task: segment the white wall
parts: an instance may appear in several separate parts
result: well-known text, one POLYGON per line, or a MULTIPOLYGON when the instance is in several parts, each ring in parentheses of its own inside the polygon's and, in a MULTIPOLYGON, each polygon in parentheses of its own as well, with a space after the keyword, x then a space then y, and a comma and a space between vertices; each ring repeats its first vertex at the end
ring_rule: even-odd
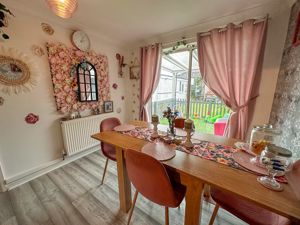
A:
MULTIPOLYGON (((240 22, 247 19, 264 16, 268 14, 271 18, 269 22, 268 33, 262 75, 262 79, 260 87, 260 95, 257 99, 256 107, 251 127, 256 124, 260 124, 267 123, 269 120, 275 89, 278 74, 285 40, 286 37, 291 4, 289 5, 286 1, 280 0, 275 0, 271 3, 244 11, 237 14, 230 15, 204 22, 200 24, 169 33, 160 35, 136 44, 136 45, 132 47, 132 54, 138 54, 137 47, 135 46, 142 46, 156 42, 167 43, 179 40, 183 37, 196 37, 196 33, 210 30, 217 27, 221 27, 231 22, 240 22)), ((137 84, 132 91, 134 93, 138 91, 139 86, 137 84)), ((136 117, 136 114, 132 114, 132 118, 136 117)), ((195 39, 190 41, 197 41, 195 39)), ((166 45, 168 48, 170 45, 166 45)), ((131 82, 135 84, 135 81, 131 82)), ((134 108, 133 103, 132 106, 134 108)))
MULTIPOLYGON (((5 5, 14 12, 15 16, 11 19, 7 32, 11 36, 10 40, 4 42, 0 42, 0 46, 7 48, 13 47, 29 56, 34 62, 36 66, 37 80, 37 86, 29 93, 8 96, 0 92, 0 96, 5 97, 5 103, 0 108, 0 164, 2 168, 5 179, 10 179, 33 169, 43 166, 56 159, 61 158, 61 153, 63 145, 59 120, 63 115, 57 112, 53 94, 51 78, 47 56, 45 55, 41 58, 34 55, 30 49, 33 44, 43 47, 46 53, 45 42, 61 42, 71 47, 70 36, 73 29, 61 26, 31 15, 26 14, 10 7, 8 0, 5 5), (31 112, 40 115, 40 121, 34 125, 25 124, 24 117, 31 112), (41 22, 50 23, 55 30, 54 36, 50 36, 44 33, 40 27, 41 22)), ((111 94, 115 109, 120 106, 123 111, 119 114, 114 114, 122 120, 125 121, 125 101, 121 100, 121 96, 125 94, 125 86, 126 80, 117 76, 117 62, 115 58, 115 53, 127 53, 115 43, 111 43, 93 34, 88 33, 92 44, 92 48, 95 52, 107 55, 109 60, 109 72, 110 86, 116 82, 119 86, 117 90, 111 89, 111 94)))

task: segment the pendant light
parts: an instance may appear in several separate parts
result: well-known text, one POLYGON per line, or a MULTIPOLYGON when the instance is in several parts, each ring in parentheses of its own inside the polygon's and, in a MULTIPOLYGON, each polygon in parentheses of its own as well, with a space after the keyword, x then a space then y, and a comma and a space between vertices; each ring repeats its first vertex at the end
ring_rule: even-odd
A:
POLYGON ((53 12, 53 13, 62 18, 66 19, 71 18, 73 14, 77 8, 78 4, 77 0, 46 0, 47 3, 50 8, 53 12))

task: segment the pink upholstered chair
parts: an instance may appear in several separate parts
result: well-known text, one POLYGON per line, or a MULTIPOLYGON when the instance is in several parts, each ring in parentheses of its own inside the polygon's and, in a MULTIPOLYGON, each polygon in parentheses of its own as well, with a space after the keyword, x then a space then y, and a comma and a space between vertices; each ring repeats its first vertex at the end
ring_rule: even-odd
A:
POLYGON ((125 160, 128 173, 130 179, 136 189, 134 196, 133 203, 130 212, 127 225, 129 225, 132 215, 138 194, 141 193, 145 197, 155 203, 160 205, 165 206, 165 224, 169 225, 169 218, 168 207, 172 207, 175 208, 179 206, 183 199, 185 195, 185 187, 179 184, 172 184, 165 168, 159 161, 152 157, 143 153, 137 151, 131 150, 125 150, 125 160))
MULTIPOLYGON (((219 208, 220 207, 228 211, 244 221, 252 225, 281 225, 300 224, 300 221, 293 222, 286 218, 252 203, 237 196, 216 188, 212 187, 211 190, 211 196, 216 203, 214 211, 210 220, 209 225, 213 224, 219 208)), ((298 193, 295 194, 299 196, 300 174, 300 159, 293 165, 293 170, 288 173, 287 176, 288 180, 290 177, 289 183, 294 183, 295 189, 298 189, 298 193)))
MULTIPOLYGON (((106 157, 107 157, 103 174, 101 182, 101 186, 103 183, 106 172, 109 159, 115 161, 116 161, 116 154, 115 147, 106 143, 101 142, 101 150, 106 157)), ((120 120, 117 118, 111 117, 113 118, 108 118, 101 121, 100 128, 100 132, 113 130, 113 128, 121 124, 120 120)))

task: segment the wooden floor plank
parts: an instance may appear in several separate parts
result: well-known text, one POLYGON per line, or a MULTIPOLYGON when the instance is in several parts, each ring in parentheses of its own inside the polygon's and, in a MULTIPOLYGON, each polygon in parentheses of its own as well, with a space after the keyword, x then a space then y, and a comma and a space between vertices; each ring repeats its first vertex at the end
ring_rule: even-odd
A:
POLYGON ((8 192, 3 192, 2 194, 0 191, 0 224, 3 225, 18 225, 14 212, 12 206, 8 192))
POLYGON ((87 221, 81 215, 71 203, 68 199, 60 190, 51 180, 47 175, 38 178, 30 182, 31 185, 36 194, 47 211, 51 219, 55 225, 68 225, 72 224, 81 225, 88 225, 87 221))
MULTIPOLYGON (((104 185, 100 185, 101 179, 106 158, 99 152, 95 152, 87 156, 32 181, 15 189, 10 191, 8 197, 13 198, 12 211, 5 212, 1 206, 1 202, 6 202, 10 200, 7 197, 2 199, 0 194, 0 225, 45 225, 117 225, 126 225, 128 214, 122 213, 119 209, 117 169, 114 161, 109 163, 104 185), (16 215, 20 218, 19 224, 17 224, 16 215), (29 211, 28 206, 36 206, 31 209, 29 211), (5 224, 2 220, 6 220, 5 224)), ((164 208, 151 202, 139 194, 133 216, 131 225, 153 225, 164 224, 164 208)), ((246 224, 229 213, 222 209, 220 209, 216 218, 214 225, 244 225, 246 224)), ((182 225, 184 216, 185 205, 184 201, 179 209, 170 209, 170 224, 175 225, 182 225)), ((202 223, 207 225, 213 210, 213 205, 203 201, 202 214, 202 223)), ((134 187, 131 192, 135 192, 134 187)))
POLYGON ((91 193, 88 192, 82 196, 78 199, 72 203, 76 208, 84 217, 89 223, 91 225, 124 225, 126 224, 124 220, 120 220, 120 218, 115 216, 107 207, 94 197, 91 193))
POLYGON ((71 202, 74 201, 81 196, 86 193, 86 191, 84 187, 78 182, 70 176, 61 168, 59 169, 58 169, 49 173, 48 174, 48 175, 51 179, 69 199, 71 202))
POLYGON ((27 183, 10 191, 9 192, 9 193, 14 211, 18 221, 20 225, 54 225, 51 220, 41 203, 29 184, 30 183, 27 183))

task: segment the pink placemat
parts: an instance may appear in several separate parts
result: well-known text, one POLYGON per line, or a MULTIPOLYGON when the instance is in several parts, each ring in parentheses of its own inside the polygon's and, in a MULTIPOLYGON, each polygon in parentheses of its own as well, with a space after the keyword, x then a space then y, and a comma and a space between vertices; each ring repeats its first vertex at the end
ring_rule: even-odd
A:
POLYGON ((175 157, 176 153, 175 148, 172 148, 171 146, 161 142, 157 142, 159 143, 148 143, 145 145, 143 147, 141 151, 144 153, 149 155, 160 161, 165 161, 175 157))
POLYGON ((263 168, 256 165, 250 162, 250 159, 254 156, 244 151, 238 151, 234 153, 233 154, 233 158, 238 164, 244 168, 245 168, 250 171, 251 171, 260 175, 268 175, 268 172, 266 168, 263 168))

